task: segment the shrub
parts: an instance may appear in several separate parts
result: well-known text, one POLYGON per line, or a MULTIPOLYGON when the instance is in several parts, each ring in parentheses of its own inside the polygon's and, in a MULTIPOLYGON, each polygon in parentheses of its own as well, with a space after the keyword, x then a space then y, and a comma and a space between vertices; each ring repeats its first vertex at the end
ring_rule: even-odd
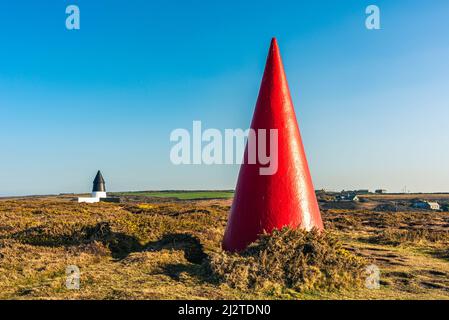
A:
POLYGON ((321 233, 316 230, 309 232, 285 228, 281 230, 276 230, 270 235, 264 234, 244 251, 240 253, 227 253, 223 252, 212 257, 210 264, 213 273, 222 281, 234 288, 247 289, 258 289, 266 287, 280 286, 300 292, 318 290, 329 291, 360 286, 363 282, 365 277, 364 273, 365 261, 342 248, 340 243, 330 234, 326 232, 321 233))

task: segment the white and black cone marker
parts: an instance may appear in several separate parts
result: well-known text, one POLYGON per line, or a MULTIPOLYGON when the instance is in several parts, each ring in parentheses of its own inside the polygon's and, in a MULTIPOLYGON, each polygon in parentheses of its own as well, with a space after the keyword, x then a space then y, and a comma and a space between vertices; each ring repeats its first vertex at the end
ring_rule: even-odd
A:
POLYGON ((78 202, 81 203, 81 202, 88 203, 95 203, 100 201, 100 198, 105 198, 107 197, 105 185, 105 181, 99 169, 98 171, 93 182, 93 186, 92 193, 91 197, 86 198, 78 198, 78 202))

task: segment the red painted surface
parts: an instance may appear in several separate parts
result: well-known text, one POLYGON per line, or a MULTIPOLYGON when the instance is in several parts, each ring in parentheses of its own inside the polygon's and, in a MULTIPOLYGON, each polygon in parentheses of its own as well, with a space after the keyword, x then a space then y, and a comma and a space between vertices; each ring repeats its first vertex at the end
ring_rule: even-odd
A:
POLYGON ((310 174, 285 74, 276 39, 273 39, 271 45, 251 126, 252 129, 271 129, 278 129, 278 171, 273 175, 260 175, 259 168, 264 166, 259 163, 249 165, 247 159, 248 145, 245 152, 245 160, 240 169, 235 195, 223 241, 223 249, 230 251, 239 251, 244 249, 264 231, 268 232, 287 226, 309 230, 314 227, 322 231, 323 225, 310 174))

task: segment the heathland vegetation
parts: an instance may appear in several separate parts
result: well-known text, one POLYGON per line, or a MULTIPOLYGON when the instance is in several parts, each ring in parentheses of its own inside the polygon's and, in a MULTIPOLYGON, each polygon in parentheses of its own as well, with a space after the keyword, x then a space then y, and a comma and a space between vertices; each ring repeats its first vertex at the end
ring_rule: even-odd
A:
POLYGON ((231 199, 192 200, 155 199, 133 195, 132 201, 121 203, 78 204, 69 196, 0 200, 0 298, 37 299, 41 298, 122 299, 235 299, 239 298, 278 299, 357 299, 361 298, 394 299, 449 298, 449 215, 445 212, 421 211, 376 211, 378 205, 369 200, 349 209, 332 209, 328 204, 321 209, 327 232, 321 235, 285 229, 277 232, 272 236, 264 235, 242 254, 230 254, 222 251, 221 244, 231 199), (80 290, 72 290, 65 287, 67 265, 76 265, 81 271, 80 290), (375 264, 380 270, 380 289, 365 288, 365 266, 375 264))

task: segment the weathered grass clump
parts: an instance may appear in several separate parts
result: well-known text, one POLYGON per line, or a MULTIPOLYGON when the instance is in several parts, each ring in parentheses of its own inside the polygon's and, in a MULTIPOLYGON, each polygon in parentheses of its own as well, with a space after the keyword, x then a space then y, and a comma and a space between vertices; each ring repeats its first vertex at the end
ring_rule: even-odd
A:
POLYGON ((232 288, 247 289, 260 289, 280 286, 287 289, 292 289, 299 292, 306 292, 318 290, 323 291, 330 291, 353 288, 362 285, 365 277, 365 260, 356 256, 348 251, 342 248, 340 243, 330 234, 325 232, 321 233, 315 230, 308 232, 285 228, 281 230, 275 230, 271 235, 265 234, 243 252, 239 253, 222 253, 213 257, 210 262, 212 270, 220 280, 226 283, 232 288))
POLYGON ((404 230, 388 229, 383 231, 373 238, 373 241, 377 243, 398 246, 405 243, 411 243, 415 244, 424 243, 449 243, 449 231, 438 230, 420 229, 404 230))

